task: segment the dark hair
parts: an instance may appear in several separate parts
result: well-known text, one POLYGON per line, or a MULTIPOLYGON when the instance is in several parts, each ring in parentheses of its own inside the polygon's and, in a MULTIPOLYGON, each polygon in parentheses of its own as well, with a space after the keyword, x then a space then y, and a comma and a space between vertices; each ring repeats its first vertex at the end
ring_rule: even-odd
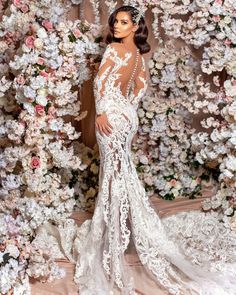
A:
MULTIPOLYGON (((126 6, 122 6, 115 10, 109 17, 108 22, 110 30, 110 32, 106 37, 106 43, 119 42, 121 42, 122 38, 115 38, 114 35, 114 25, 117 13, 122 11, 127 12, 130 14, 133 23, 135 23, 135 18, 138 13, 138 11, 135 7, 127 5, 126 6)), ((147 41, 148 33, 148 29, 145 23, 145 21, 143 17, 141 17, 138 23, 139 27, 135 32, 134 37, 134 42, 139 49, 141 54, 143 54, 149 52, 151 48, 150 47, 149 43, 147 41)))

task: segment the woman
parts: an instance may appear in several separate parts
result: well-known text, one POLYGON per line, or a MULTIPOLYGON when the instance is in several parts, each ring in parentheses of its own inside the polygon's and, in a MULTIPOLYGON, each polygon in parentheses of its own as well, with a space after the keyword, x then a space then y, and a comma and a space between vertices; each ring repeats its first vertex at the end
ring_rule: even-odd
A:
POLYGON ((107 47, 94 82, 94 87, 96 103, 96 135, 100 150, 99 192, 94 213, 92 220, 85 221, 79 229, 77 245, 79 256, 76 268, 76 281, 79 285, 80 294, 85 295, 106 295, 115 294, 115 290, 119 290, 119 294, 136 294, 132 277, 129 273, 125 255, 134 244, 140 260, 152 277, 171 294, 234 294, 235 285, 230 284, 231 275, 209 274, 208 267, 200 268, 190 263, 187 258, 168 237, 160 219, 151 205, 137 174, 131 159, 131 142, 138 128, 137 108, 140 100, 147 88, 145 65, 144 59, 142 55, 151 49, 147 41, 148 31, 143 18, 137 19, 139 11, 131 6, 122 6, 112 13, 109 18, 109 24, 112 35, 107 37, 112 41, 107 47))

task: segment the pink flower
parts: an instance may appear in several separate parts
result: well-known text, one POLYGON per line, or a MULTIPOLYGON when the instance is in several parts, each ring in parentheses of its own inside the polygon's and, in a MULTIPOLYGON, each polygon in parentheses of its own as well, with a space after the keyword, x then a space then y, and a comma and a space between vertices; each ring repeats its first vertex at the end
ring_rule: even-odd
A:
POLYGON ((18 76, 16 80, 18 84, 23 85, 25 84, 25 80, 23 75, 19 75, 21 76, 18 76))
POLYGON ((9 32, 7 32, 7 34, 5 36, 5 41, 9 46, 12 42, 13 44, 14 37, 13 33, 9 32))
POLYGON ((28 6, 25 4, 21 6, 20 9, 23 13, 27 13, 29 10, 28 6))
POLYGON ((43 71, 41 71, 40 74, 42 76, 48 78, 49 74, 47 72, 43 71))
POLYGON ((171 185, 174 186, 176 185, 177 181, 175 179, 171 179, 170 182, 171 185))
POLYGON ((22 5, 21 0, 14 0, 13 3, 17 8, 21 8, 22 5))
POLYGON ((35 169, 40 167, 40 158, 36 156, 33 156, 31 160, 31 168, 35 169))
POLYGON ((49 31, 53 29, 53 26, 51 22, 47 20, 44 20, 42 23, 43 26, 49 31))
POLYGON ((45 61, 43 58, 39 57, 37 62, 39 65, 43 65, 45 61))
POLYGON ((224 41, 225 46, 226 45, 230 45, 232 43, 231 40, 227 39, 224 41))
POLYGON ((27 101, 31 103, 34 102, 34 98, 27 97, 27 101))
POLYGON ((51 119, 55 117, 56 110, 55 109, 53 106, 50 106, 48 109, 48 115, 49 119, 51 119))
POLYGON ((79 29, 75 29, 77 30, 73 31, 73 33, 76 38, 80 38, 82 35, 80 30, 79 29))
POLYGON ((236 80, 233 80, 232 85, 235 86, 236 86, 236 80))
POLYGON ((34 36, 28 36, 25 41, 26 46, 30 48, 34 48, 34 44, 35 38, 34 36))
POLYGON ((53 97, 54 96, 48 95, 46 98, 47 100, 51 100, 53 97))
POLYGON ((26 122, 22 120, 20 120, 19 123, 21 125, 24 127, 26 126, 26 122))
POLYGON ((6 242, 4 240, 0 245, 0 252, 3 252, 5 250, 6 246, 6 242))
POLYGON ((228 102, 230 102, 234 99, 230 96, 225 96, 224 100, 228 102))
POLYGON ((215 3, 214 4, 222 5, 222 0, 215 0, 215 3))
POLYGON ((196 179, 196 183, 199 184, 201 184, 201 180, 198 176, 196 179))
POLYGON ((213 16, 214 23, 215 22, 219 22, 220 20, 220 16, 218 14, 217 16, 213 16))
POLYGON ((46 115, 45 114, 44 106, 40 105, 36 105, 34 109, 36 114, 40 116, 46 115))

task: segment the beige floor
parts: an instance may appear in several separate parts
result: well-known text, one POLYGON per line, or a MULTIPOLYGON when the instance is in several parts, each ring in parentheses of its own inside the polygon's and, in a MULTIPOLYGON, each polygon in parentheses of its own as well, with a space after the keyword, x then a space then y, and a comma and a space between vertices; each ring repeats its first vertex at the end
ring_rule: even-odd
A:
MULTIPOLYGON (((63 267, 66 271, 66 277, 60 280, 55 281, 52 283, 47 283, 45 284, 37 282, 31 281, 32 295, 74 295, 78 294, 78 287, 73 281, 74 265, 68 261, 64 260, 59 261, 59 265, 63 267)), ((206 197, 212 195, 212 189, 205 189, 203 192, 203 196, 194 200, 191 200, 184 198, 172 201, 165 201, 152 196, 151 201, 159 215, 163 217, 182 211, 199 210, 201 201, 206 197)), ((135 281, 136 290, 137 294, 142 295, 163 295, 167 293, 160 289, 160 288, 146 273, 144 269, 140 264, 138 257, 130 255, 127 258, 129 266, 135 281)), ((81 224, 85 220, 92 217, 91 213, 74 212, 72 216, 76 221, 77 224, 81 224)))

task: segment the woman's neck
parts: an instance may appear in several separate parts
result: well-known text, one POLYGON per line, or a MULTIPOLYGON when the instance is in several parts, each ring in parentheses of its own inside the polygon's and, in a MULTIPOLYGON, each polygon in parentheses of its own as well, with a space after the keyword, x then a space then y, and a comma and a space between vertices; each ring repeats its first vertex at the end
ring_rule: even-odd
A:
POLYGON ((121 43, 125 45, 127 48, 132 49, 137 48, 137 46, 135 44, 133 39, 134 35, 135 34, 129 34, 131 35, 126 36, 128 37, 122 38, 121 43))

